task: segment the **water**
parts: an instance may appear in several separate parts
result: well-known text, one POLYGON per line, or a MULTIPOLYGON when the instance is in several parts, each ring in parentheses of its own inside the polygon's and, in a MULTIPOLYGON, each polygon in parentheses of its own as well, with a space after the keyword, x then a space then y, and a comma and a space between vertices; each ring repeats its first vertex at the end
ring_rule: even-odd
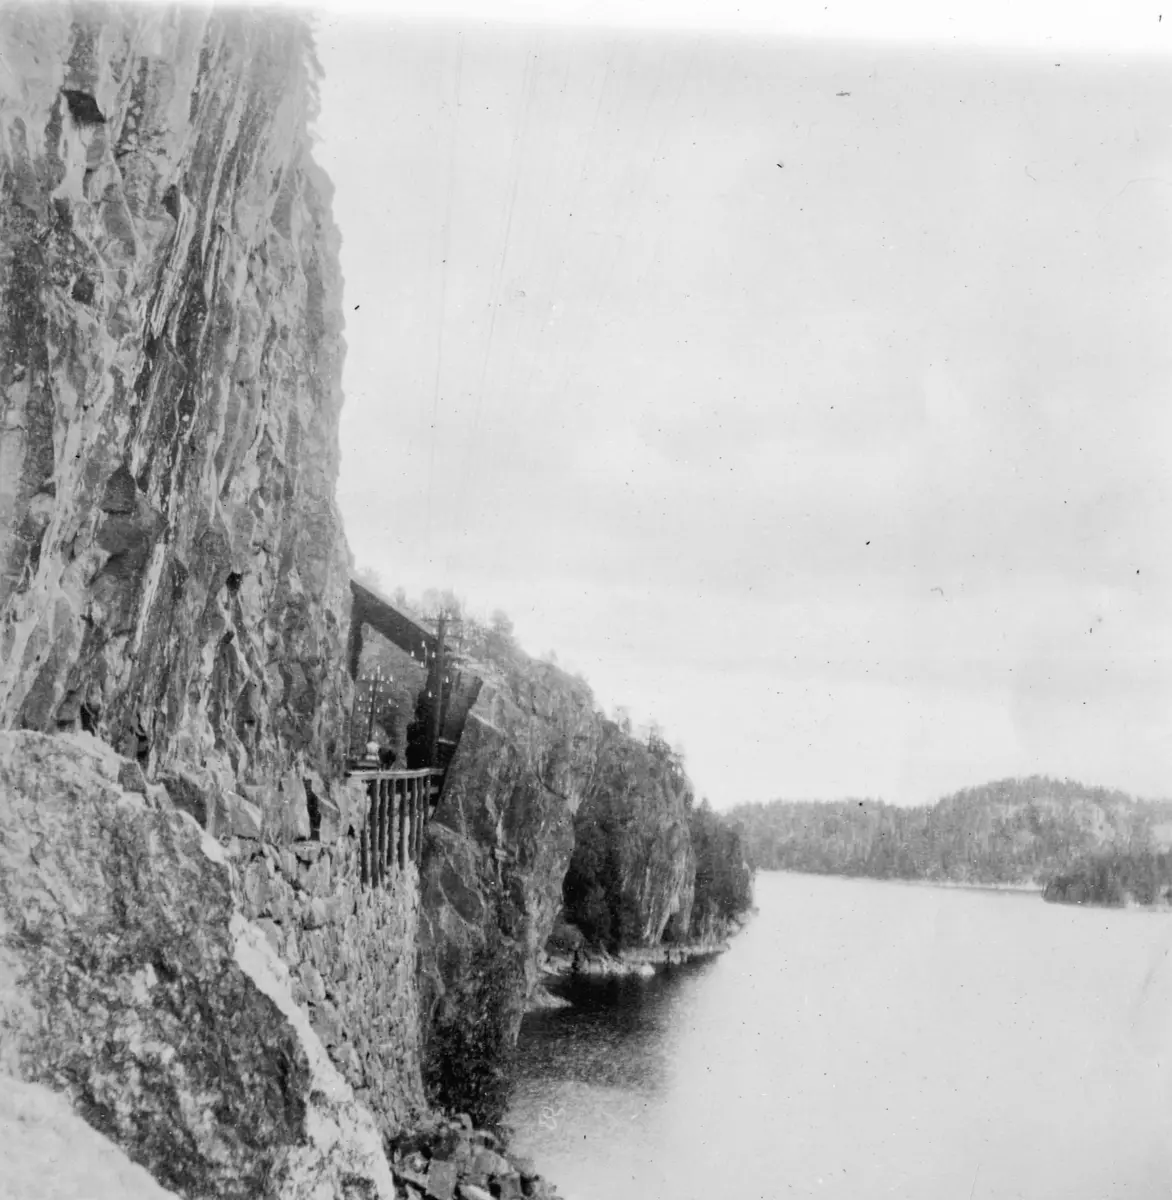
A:
POLYGON ((649 980, 573 985, 574 1008, 531 1015, 522 1032, 520 1073, 510 1110, 516 1149, 531 1156, 568 1200, 706 1200, 772 1198, 951 1200, 1166 1200, 1172 1187, 1172 916, 1048 905, 1033 896, 770 873, 757 881, 759 913, 725 956, 649 980))

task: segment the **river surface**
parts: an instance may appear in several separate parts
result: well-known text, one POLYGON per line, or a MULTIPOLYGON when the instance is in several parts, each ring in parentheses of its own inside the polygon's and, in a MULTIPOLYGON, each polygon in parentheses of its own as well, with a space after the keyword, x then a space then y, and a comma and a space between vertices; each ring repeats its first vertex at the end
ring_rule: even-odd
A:
POLYGON ((1038 896, 785 874, 763 874, 756 881, 757 914, 725 955, 645 980, 574 984, 565 990, 575 1007, 526 1017, 510 1117, 516 1151, 530 1155, 567 1200, 770 1200, 777 1198, 952 1200, 1165 1200, 1172 1191, 1172 915, 1046 905, 1038 896))

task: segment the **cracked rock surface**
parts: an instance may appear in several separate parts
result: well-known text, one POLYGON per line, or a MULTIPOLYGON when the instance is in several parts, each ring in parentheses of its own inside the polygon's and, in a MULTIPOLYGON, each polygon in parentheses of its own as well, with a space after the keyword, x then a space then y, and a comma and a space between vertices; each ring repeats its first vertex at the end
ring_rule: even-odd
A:
POLYGON ((48 736, 30 732, 0 732, 0 1066, 0 1071, 62 1094, 75 1112, 166 1188, 184 1197, 346 1200, 395 1197, 394 1185, 376 1122, 335 1067, 291 993, 289 974, 262 931, 234 907, 230 862, 189 816, 145 795, 125 791, 118 782, 123 759, 90 735, 48 736))
POLYGON ((33 4, 0 7, 0 453, 0 727, 93 731, 155 777, 169 773, 206 789, 250 792, 270 826, 302 820, 304 779, 325 792, 339 773, 350 689, 345 670, 348 555, 335 502, 343 342, 337 234, 330 213, 331 187, 309 152, 317 72, 307 25, 291 13, 183 7, 33 4))

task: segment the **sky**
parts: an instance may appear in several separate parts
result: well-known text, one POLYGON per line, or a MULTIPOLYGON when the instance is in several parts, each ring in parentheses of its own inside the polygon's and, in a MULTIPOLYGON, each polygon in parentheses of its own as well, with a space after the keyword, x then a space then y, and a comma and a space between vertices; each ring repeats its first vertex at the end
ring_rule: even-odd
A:
POLYGON ((656 723, 683 753, 698 792, 720 809, 745 800, 855 796, 918 804, 995 777, 1040 773, 1172 796, 1172 417, 1167 400, 1172 354, 1172 27, 1158 6, 1030 6, 807 5, 448 3, 319 13, 315 22, 324 75, 316 152, 335 184, 348 324, 339 499, 355 559, 392 589, 452 588, 479 614, 505 609, 524 647, 584 674, 602 707, 656 723))

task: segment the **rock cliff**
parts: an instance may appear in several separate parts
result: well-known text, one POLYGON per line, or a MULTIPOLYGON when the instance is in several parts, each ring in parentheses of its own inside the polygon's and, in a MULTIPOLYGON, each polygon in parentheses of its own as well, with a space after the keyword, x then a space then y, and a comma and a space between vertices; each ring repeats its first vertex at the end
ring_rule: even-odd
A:
POLYGON ((573 847, 573 816, 584 795, 596 763, 600 726, 588 687, 548 664, 526 660, 522 669, 487 673, 447 772, 442 799, 430 822, 423 864, 420 925, 421 1001, 429 1030, 484 1018, 466 989, 471 976, 487 969, 510 982, 499 998, 499 1036, 507 1043, 515 1039, 528 997, 537 983, 538 958, 561 904, 561 884, 573 847), (481 953, 489 944, 496 961, 486 966, 481 953))
POLYGON ((587 903, 604 907, 605 928, 590 928, 589 937, 617 948, 658 947, 666 933, 684 942, 690 934, 696 865, 689 832, 691 788, 680 764, 667 747, 639 741, 597 713, 589 687, 552 665, 528 658, 513 646, 498 654, 494 663, 473 665, 485 678, 448 771, 442 800, 430 824, 422 874, 420 929, 420 986, 426 1041, 425 1068, 437 1098, 466 1107, 479 1119, 491 1119, 502 1091, 500 1075, 526 1008, 538 995, 546 945, 564 904, 570 909, 575 878, 586 878, 587 903), (446 1063, 460 1064, 458 1080, 446 1063), (480 1084, 471 1077, 483 1066, 480 1084))
POLYGON ((665 743, 653 738, 649 745, 637 740, 609 721, 604 723, 597 764, 583 805, 575 817, 575 849, 564 884, 567 915, 591 940, 614 948, 655 947, 669 930, 678 941, 686 937, 691 922, 696 866, 688 824, 693 792, 682 766, 665 743))
POLYGON ((342 1200, 354 1196, 394 1199, 394 1184, 375 1122, 334 1066, 291 991, 288 972, 259 927, 243 918, 234 905, 232 870, 220 847, 186 814, 169 808, 165 791, 127 792, 120 782, 126 762, 94 737, 0 732, 0 1070, 64 1094, 88 1124, 121 1147, 162 1185, 184 1196, 342 1200))
POLYGON ((0 779, 2 1067, 64 1093, 79 1114, 182 1196, 392 1195, 381 1139, 422 1108, 415 982, 417 881, 412 865, 379 890, 361 889, 356 863, 362 799, 340 780, 351 688, 346 661, 349 557, 335 504, 342 345, 338 238, 330 216, 330 186, 309 152, 317 70, 305 21, 276 11, 38 4, 0 7, 0 604, 0 730, 0 779))
MULTIPOLYGON (((420 1039, 446 1027, 476 1040, 488 1012, 495 1049, 513 1042, 561 901, 579 810, 603 795, 629 818, 630 843, 618 864, 637 942, 652 944, 691 907, 691 864, 679 782, 606 730, 585 684, 531 659, 462 683, 447 716, 467 718, 451 761, 420 869, 408 862, 372 889, 357 869, 365 795, 342 778, 350 706, 348 553, 335 503, 341 358, 341 289, 328 183, 309 152, 317 69, 304 20, 272 10, 32 5, 0 7, 0 664, 0 935, 0 1073, 53 1090, 164 1187, 184 1197, 390 1198, 395 1186, 384 1151, 424 1109, 420 1039)), ((480 1157, 488 1139, 437 1132, 436 1177, 519 1188, 526 1172, 480 1157)), ((400 1146, 394 1170, 410 1184, 420 1164, 400 1146)), ((475 1064, 456 1056, 454 1068, 475 1078, 475 1064)))
POLYGON ((339 772, 349 692, 345 664, 348 556, 334 499, 342 349, 340 287, 329 185, 310 154, 307 126, 313 113, 316 70, 306 25, 290 15, 187 7, 35 5, 0 8, 0 510, 0 726, 93 732, 145 767, 202 789, 247 790, 273 826, 306 824, 304 781, 324 792, 339 772))

